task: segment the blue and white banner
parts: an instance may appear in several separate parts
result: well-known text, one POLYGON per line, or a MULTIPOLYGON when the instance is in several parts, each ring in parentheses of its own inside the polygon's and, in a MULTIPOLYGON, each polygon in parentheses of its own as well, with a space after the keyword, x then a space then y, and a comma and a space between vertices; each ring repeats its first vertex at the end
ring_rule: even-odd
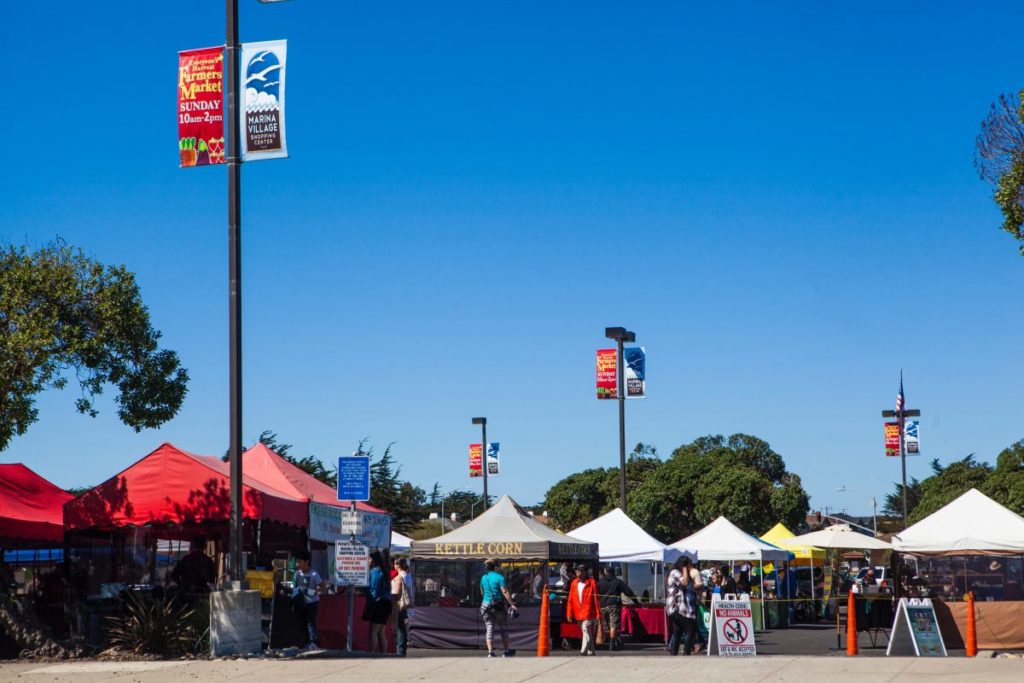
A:
POLYGON ((285 87, 287 40, 242 43, 240 60, 243 101, 240 109, 241 157, 245 161, 288 157, 285 129, 285 87))
POLYGON ((497 476, 500 472, 499 462, 500 452, 500 443, 496 442, 488 443, 486 462, 487 461, 487 468, 488 477, 497 476))
POLYGON ((905 422, 905 430, 904 439, 905 453, 908 455, 920 455, 919 434, 919 421, 908 421, 905 422))
POLYGON ((646 393, 646 353, 644 347, 628 347, 623 349, 624 364, 626 371, 625 379, 626 389, 626 398, 644 398, 646 393))

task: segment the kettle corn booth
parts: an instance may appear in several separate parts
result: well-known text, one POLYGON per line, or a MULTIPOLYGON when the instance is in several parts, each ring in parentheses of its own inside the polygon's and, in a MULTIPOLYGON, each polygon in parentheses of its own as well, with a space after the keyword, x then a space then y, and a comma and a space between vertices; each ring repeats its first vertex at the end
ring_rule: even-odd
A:
MULTIPOLYGON (((412 542, 410 555, 415 564, 414 610, 410 625, 410 644, 414 647, 437 648, 484 648, 484 627, 479 608, 481 602, 480 579, 485 572, 483 562, 491 558, 501 563, 499 570, 505 575, 509 591, 519 609, 520 618, 508 621, 511 648, 526 649, 536 647, 542 590, 547 587, 551 564, 565 561, 596 566, 598 559, 598 545, 565 535, 535 520, 510 497, 504 496, 473 522, 434 539, 412 542)), ((550 612, 553 621, 561 621, 561 611, 553 604, 550 612)))

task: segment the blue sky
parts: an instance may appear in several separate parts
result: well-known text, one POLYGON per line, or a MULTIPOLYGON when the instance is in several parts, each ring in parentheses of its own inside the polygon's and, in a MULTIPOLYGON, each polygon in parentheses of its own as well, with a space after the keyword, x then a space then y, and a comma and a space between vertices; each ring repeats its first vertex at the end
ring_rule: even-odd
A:
MULTIPOLYGON (((296 450, 332 461, 367 436, 378 451, 391 441, 405 476, 421 486, 478 487, 466 477, 467 445, 479 435, 469 418, 486 414, 491 438, 502 443, 505 472, 490 489, 532 504, 560 477, 583 468, 617 464, 617 408, 594 397, 594 356, 606 326, 627 325, 648 350, 649 398, 627 404, 627 440, 652 442, 663 454, 703 434, 745 432, 766 439, 802 478, 815 507, 870 513, 866 496, 834 492, 839 485, 881 497, 899 478, 899 461, 884 458, 880 410, 892 408, 902 367, 909 405, 922 410, 922 457, 909 459, 909 475, 926 477, 931 457, 947 462, 972 452, 987 460, 1024 435, 1020 404, 1023 263, 972 163, 974 137, 992 99, 1024 85, 1018 30, 1024 14, 1020 3, 901 3, 716 3, 713 8, 670 3, 517 3, 495 8, 471 3, 343 3, 303 0, 268 6, 242 0, 242 39, 288 39, 287 134, 291 159, 248 163, 243 170, 245 438, 273 429, 296 450)), ((64 487, 99 483, 166 440, 198 453, 222 454, 227 444, 227 287, 226 180, 223 168, 178 169, 175 108, 177 51, 223 43, 223 4, 195 1, 166 3, 65 3, 58 11, 24 2, 7 8, 0 34, 9 62, 0 240, 37 246, 59 236, 98 258, 134 269, 165 345, 178 351, 192 378, 184 410, 163 428, 136 434, 119 423, 108 399, 96 420, 74 413, 75 389, 40 396, 41 420, 0 457, 24 462, 64 487)))

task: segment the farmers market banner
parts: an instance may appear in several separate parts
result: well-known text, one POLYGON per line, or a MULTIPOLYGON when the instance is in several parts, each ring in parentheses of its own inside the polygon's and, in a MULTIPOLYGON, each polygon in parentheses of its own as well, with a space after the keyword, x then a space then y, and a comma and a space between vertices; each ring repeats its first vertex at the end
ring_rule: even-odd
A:
POLYGON ((482 464, 482 448, 481 444, 469 444, 469 477, 483 477, 482 464))
POLYGON ((241 143, 241 157, 246 161, 288 157, 285 130, 285 108, 286 40, 242 44, 241 61, 244 101, 240 109, 241 143))
POLYGON ((598 399, 612 399, 617 398, 617 349, 601 349, 596 351, 596 383, 598 399))
POLYGON ((178 118, 180 167, 188 167, 225 163, 223 76, 223 47, 213 47, 179 52, 178 85, 178 118))
POLYGON ((900 446, 899 448, 900 436, 899 425, 896 423, 885 423, 884 427, 885 431, 885 456, 900 456, 900 446))

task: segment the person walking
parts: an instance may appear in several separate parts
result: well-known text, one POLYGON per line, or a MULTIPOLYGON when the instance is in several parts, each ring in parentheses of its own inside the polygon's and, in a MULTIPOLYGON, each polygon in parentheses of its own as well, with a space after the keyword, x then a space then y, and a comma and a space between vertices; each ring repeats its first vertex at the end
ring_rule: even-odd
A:
POLYGON ((391 581, 391 600, 393 607, 393 620, 396 642, 396 652, 398 656, 406 656, 408 644, 408 610, 412 605, 412 593, 409 587, 408 566, 407 561, 403 558, 396 558, 393 563, 393 570, 395 574, 391 581))
POLYGON ((582 635, 581 656, 595 656, 595 631, 600 614, 597 595, 597 585, 594 579, 588 577, 586 565, 578 564, 575 568, 576 577, 570 584, 566 601, 566 619, 570 624, 577 620, 580 624, 582 635))
POLYGON ((680 640, 682 640, 683 654, 689 656, 692 652, 696 628, 697 606, 697 590, 703 586, 700 574, 692 565, 689 557, 682 556, 675 562, 667 580, 666 610, 672 629, 669 644, 669 653, 674 656, 679 654, 680 640))
POLYGON ((508 590, 504 576, 497 569, 498 563, 494 560, 486 560, 485 565, 486 573, 481 577, 480 584, 482 595, 481 612, 485 625, 485 639, 488 651, 488 657, 496 657, 493 644, 494 630, 496 624, 500 631, 503 648, 503 657, 509 657, 514 655, 515 651, 510 648, 508 628, 509 611, 515 609, 515 605, 508 590))
POLYGON ((622 644, 619 634, 621 620, 622 596, 624 594, 632 598, 636 598, 635 593, 627 584, 616 576, 611 565, 606 565, 603 569, 601 577, 597 583, 602 623, 607 625, 608 642, 609 650, 622 649, 622 644))
POLYGON ((321 591, 323 587, 323 581, 319 574, 310 566, 311 556, 309 552, 303 549, 295 554, 295 561, 296 571, 294 575, 294 586, 292 598, 296 605, 301 605, 305 615, 308 637, 308 642, 304 649, 308 650, 319 650, 319 640, 316 622, 321 591))
POLYGON ((368 619, 370 623, 370 652, 386 653, 388 649, 386 627, 391 618, 392 608, 391 595, 387 581, 384 574, 383 559, 380 552, 375 550, 370 556, 369 590, 368 619))

